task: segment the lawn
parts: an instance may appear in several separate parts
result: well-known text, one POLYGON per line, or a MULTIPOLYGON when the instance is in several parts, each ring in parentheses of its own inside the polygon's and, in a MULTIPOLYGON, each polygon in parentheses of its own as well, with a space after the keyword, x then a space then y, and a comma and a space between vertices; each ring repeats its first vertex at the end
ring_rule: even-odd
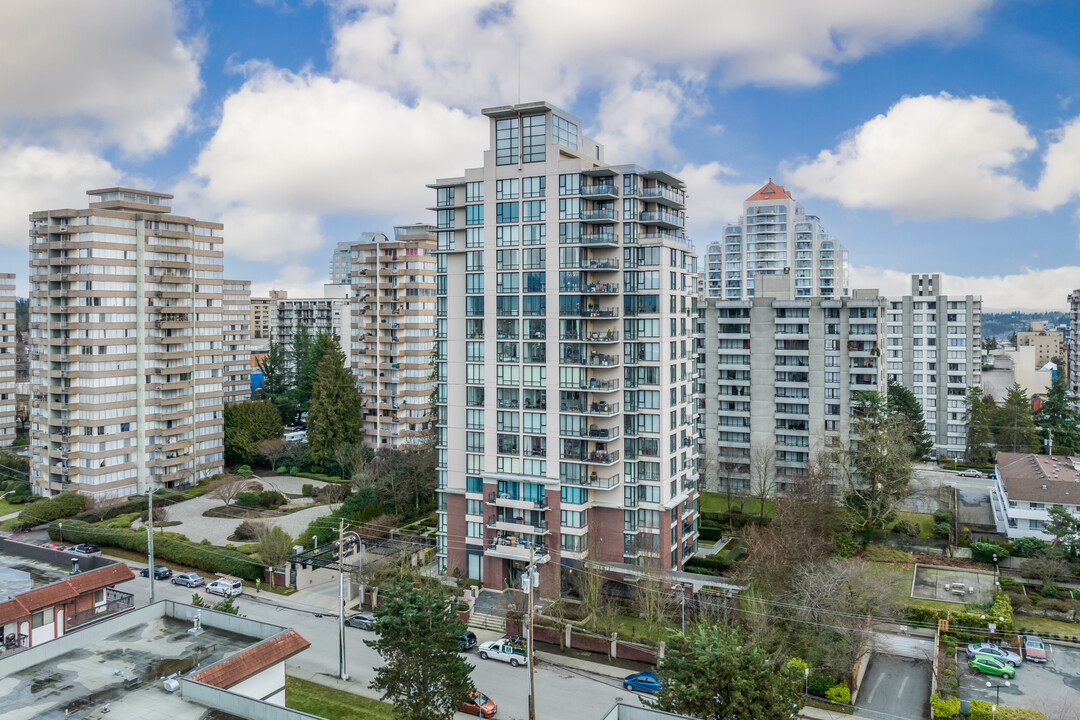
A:
POLYGON ((1014 613, 1013 622, 1014 628, 1018 629, 1022 628, 1030 631, 1064 637, 1080 637, 1080 625, 1055 619, 1014 613))
MULTIPOLYGON (((728 509, 728 501, 725 493, 703 492, 700 495, 700 513, 708 512, 725 513, 728 509)), ((753 498, 739 497, 732 495, 732 504, 737 507, 741 504, 742 512, 747 515, 758 515, 761 509, 760 500, 753 498)), ((774 505, 766 499, 765 504, 765 514, 768 518, 774 514, 774 505)))
POLYGON ((897 512, 896 522, 903 520, 916 524, 920 529, 920 533, 919 537, 927 539, 931 538, 931 527, 933 524, 933 514, 928 514, 905 512, 897 512))
POLYGON ((393 720, 393 706, 387 703, 291 676, 286 676, 286 707, 331 720, 339 720, 346 717, 358 718, 360 720, 393 720))
POLYGON ((9 503, 5 500, 0 500, 0 517, 19 512, 23 509, 23 505, 19 504, 13 504, 9 503))

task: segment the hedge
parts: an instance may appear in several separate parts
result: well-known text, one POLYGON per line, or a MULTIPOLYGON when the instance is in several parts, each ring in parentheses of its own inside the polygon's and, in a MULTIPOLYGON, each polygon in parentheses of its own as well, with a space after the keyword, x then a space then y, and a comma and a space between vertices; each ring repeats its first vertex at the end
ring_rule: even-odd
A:
POLYGON ((970 611, 962 610, 945 610, 936 608, 914 607, 907 608, 908 617, 915 622, 935 623, 942 619, 948 619, 951 626, 965 627, 983 629, 991 622, 996 623, 998 632, 1010 632, 1013 627, 1013 609, 1007 594, 1002 592, 994 594, 994 600, 990 609, 970 611), (1003 621, 997 618, 1004 617, 1003 621))
POLYGON ((935 718, 952 718, 958 716, 961 710, 961 701, 959 697, 949 696, 944 696, 939 693, 934 693, 930 699, 930 704, 935 718))
POLYGON ((50 521, 71 517, 85 510, 86 504, 86 497, 78 493, 68 492, 46 499, 38 500, 27 506, 18 516, 18 523, 22 526, 31 526, 50 521))
POLYGON ((715 541, 713 542, 720 540, 723 534, 720 528, 703 525, 699 525, 699 536, 701 540, 715 541))
POLYGON ((1048 716, 1043 712, 1030 709, 1002 705, 997 707, 996 714, 992 709, 992 702, 980 700, 971 700, 970 720, 1047 720, 1048 716))
POLYGON ((836 685, 829 689, 825 694, 826 699, 841 704, 849 705, 851 702, 851 694, 849 688, 841 684, 840 685, 836 685))
POLYGON ((996 555, 999 561, 1009 557, 1009 553, 1007 549, 999 545, 985 542, 971 542, 970 547, 974 561, 990 564, 994 562, 993 556, 996 555))
MULTIPOLYGON (((154 548, 155 556, 183 566, 191 567, 211 573, 222 573, 253 581, 262 576, 262 565, 237 551, 199 544, 167 534, 154 536, 154 548)), ((69 543, 93 543, 103 547, 113 547, 136 552, 143 555, 147 554, 147 534, 141 531, 117 530, 91 526, 81 521, 74 520, 64 522, 63 534, 69 543)), ((48 526, 49 539, 58 540, 61 532, 56 521, 48 526)))

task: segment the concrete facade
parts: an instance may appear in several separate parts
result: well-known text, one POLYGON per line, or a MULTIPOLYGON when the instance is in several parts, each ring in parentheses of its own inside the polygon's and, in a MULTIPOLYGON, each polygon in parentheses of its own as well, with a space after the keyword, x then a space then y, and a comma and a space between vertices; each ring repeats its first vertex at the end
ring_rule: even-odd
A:
POLYGON ((6 447, 14 442, 16 435, 16 332, 15 309, 15 275, 11 273, 0 273, 0 447, 6 447))
POLYGON ((793 276, 795 297, 840 297, 847 294, 847 260, 845 247, 829 235, 817 216, 807 215, 788 190, 770 181, 743 203, 743 214, 737 222, 725 226, 723 240, 707 245, 705 273, 705 295, 706 299, 745 300, 754 295, 755 276, 789 273, 793 276))
POLYGON ((352 294, 351 317, 352 330, 351 363, 364 404, 364 441, 373 448, 423 445, 431 442, 434 419, 431 396, 434 388, 432 354, 435 337, 436 239, 432 225, 398 226, 392 240, 382 233, 364 233, 350 248, 352 294))
POLYGON ((1062 331, 1049 331, 1044 329, 1044 322, 1032 320, 1030 330, 1016 332, 1016 345, 1018 349, 1022 347, 1034 347, 1034 367, 1040 368, 1057 358, 1067 365, 1069 353, 1062 331))
POLYGON ((602 146, 581 134, 579 120, 542 101, 484 110, 490 121, 490 144, 482 166, 434 183, 437 243, 438 556, 442 567, 482 580, 487 587, 520 586, 521 572, 532 556, 546 559, 539 578, 544 595, 558 595, 565 571, 590 555, 595 560, 678 570, 696 549, 697 446, 694 335, 697 317, 697 259, 684 234, 685 184, 665 172, 605 163, 602 146))
POLYGON ((965 400, 968 388, 981 386, 981 296, 948 296, 943 293, 940 274, 912 274, 912 294, 888 300, 886 369, 892 379, 911 390, 922 406, 927 431, 934 440, 936 454, 954 458, 962 457, 966 448, 967 430, 965 400))
POLYGON ((31 480, 35 494, 48 495, 71 489, 101 499, 127 496, 154 487, 182 486, 222 471, 223 413, 222 225, 171 214, 170 195, 122 188, 89 190, 89 208, 39 211, 30 214, 30 290, 31 480))
POLYGON ((858 394, 865 391, 886 392, 886 379, 881 352, 885 342, 885 301, 876 290, 855 290, 851 298, 794 298, 790 275, 760 276, 756 296, 746 301, 709 301, 704 309, 702 398, 704 422, 703 464, 706 489, 724 491, 730 482, 732 490, 758 492, 763 483, 771 485, 770 493, 781 493, 806 473, 808 460, 828 444, 846 443, 850 435, 851 409, 858 394))
POLYGON ((268 297, 251 297, 251 334, 253 340, 268 340, 272 337, 274 321, 277 313, 277 301, 288 297, 287 291, 281 290, 271 290, 268 297))
POLYGON ((240 402, 249 399, 251 395, 250 377, 251 373, 251 324, 250 281, 223 280, 223 357, 225 364, 223 388, 224 403, 240 402))
POLYGON ((996 457, 995 471, 997 476, 991 495, 992 510, 997 531, 1006 535, 1010 541, 1023 537, 1034 537, 1050 542, 1055 538, 1042 528, 1049 517, 1049 509, 1055 505, 1060 505, 1073 516, 1080 518, 1080 457, 1043 455, 999 452, 996 457))
POLYGON ((285 350, 286 364, 291 366, 292 361, 291 350, 295 334, 302 323, 312 337, 324 331, 336 338, 343 352, 347 355, 352 343, 352 325, 349 292, 344 290, 340 284, 326 284, 324 288, 324 298, 279 298, 276 302, 276 310, 272 330, 272 339, 285 350))

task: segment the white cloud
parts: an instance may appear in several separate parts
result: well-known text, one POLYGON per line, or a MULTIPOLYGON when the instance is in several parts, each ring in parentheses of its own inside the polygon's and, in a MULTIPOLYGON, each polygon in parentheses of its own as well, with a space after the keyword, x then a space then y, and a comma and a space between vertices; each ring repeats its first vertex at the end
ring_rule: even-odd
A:
MULTIPOLYGON (((261 213, 288 214, 295 225, 298 216, 306 216, 302 224, 312 228, 315 216, 357 212, 381 215, 400 214, 404 222, 419 219, 434 196, 424 185, 436 179, 432 173, 459 174, 466 165, 477 164, 478 151, 486 142, 487 125, 484 120, 424 99, 410 107, 384 93, 353 81, 263 68, 224 102, 220 126, 195 163, 193 173, 203 185, 198 191, 204 202, 220 206, 225 216, 243 207, 243 220, 269 225, 258 218, 261 213)), ((260 239, 240 242, 241 251, 279 256, 299 249, 279 233, 269 232, 260 239)))
POLYGON ((12 144, 6 146, 0 145, 0 195, 6 212, 0 213, 0 246, 24 248, 29 244, 28 214, 32 211, 84 206, 87 190, 118 185, 123 174, 104 159, 88 151, 62 151, 36 146, 12 144))
POLYGON ((89 134, 104 142, 118 145, 130 154, 141 154, 162 149, 176 133, 190 123, 190 105, 200 91, 199 63, 202 52, 200 42, 179 40, 177 11, 167 0, 34 0, 34 2, 0 2, 0 67, 7 69, 0 76, 0 120, 10 132, 33 132, 39 141, 46 133, 60 139, 89 134))
POLYGON ((689 237, 700 244, 715 239, 710 236, 710 230, 715 224, 735 221, 742 212, 742 202, 761 187, 762 182, 742 182, 734 180, 735 170, 717 162, 710 162, 702 165, 688 164, 673 172, 687 184, 687 227, 689 237))
MULTIPOLYGON (((984 310, 993 311, 1025 310, 1030 311, 1059 311, 1067 307, 1067 295, 1080 286, 1080 265, 1046 269, 1025 268, 1011 275, 963 276, 942 274, 942 291, 948 295, 973 295, 982 297, 984 310)), ((899 296, 911 294, 910 272, 867 266, 852 266, 851 271, 850 288, 876 288, 885 296, 899 296)), ((912 272, 927 272, 927 269, 916 269, 912 272)))
POLYGON ((251 297, 267 297, 270 290, 287 290, 289 297, 295 298, 324 297, 323 285, 329 281, 329 277, 314 277, 315 273, 311 268, 295 265, 289 265, 282 268, 275 279, 267 282, 253 282, 251 288, 251 297))
POLYGON ((619 163, 621 158, 633 158, 633 162, 648 163, 655 157, 672 158, 678 155, 670 137, 672 129, 696 114, 683 86, 672 80, 640 77, 632 82, 617 85, 602 97, 598 110, 598 119, 601 129, 594 138, 605 146, 606 156, 619 163))
POLYGON ((309 214, 241 204, 233 206, 213 215, 217 221, 224 223, 225 248, 228 255, 244 259, 268 262, 286 262, 299 259, 311 253, 320 253, 326 241, 319 228, 319 217, 309 214))
POLYGON ((900 219, 937 219, 947 217, 968 217, 993 220, 1032 210, 1051 210, 1080 193, 1080 117, 1057 132, 1044 154, 1044 172, 1036 188, 1029 187, 1020 177, 1020 163, 1039 148, 1039 143, 1006 102, 983 97, 957 98, 946 93, 904 98, 888 110, 855 129, 833 150, 823 150, 814 160, 785 166, 785 175, 801 195, 831 198, 850 208, 887 209, 900 219))
POLYGON ((695 109, 696 95, 709 79, 729 84, 815 85, 828 81, 835 66, 926 36, 952 40, 978 30, 980 12, 993 0, 911 0, 901 3, 875 3, 862 0, 778 0, 757 4, 692 0, 659 7, 651 0, 521 0, 512 4, 499 0, 411 0, 407 2, 338 0, 332 59, 335 74, 384 90, 400 98, 432 100, 471 111, 479 107, 540 98, 568 106, 586 89, 602 93, 602 106, 629 110, 601 118, 601 135, 618 146, 652 155, 657 142, 662 154, 670 151, 670 126, 695 109), (638 78, 646 68, 657 75, 644 85, 638 78))

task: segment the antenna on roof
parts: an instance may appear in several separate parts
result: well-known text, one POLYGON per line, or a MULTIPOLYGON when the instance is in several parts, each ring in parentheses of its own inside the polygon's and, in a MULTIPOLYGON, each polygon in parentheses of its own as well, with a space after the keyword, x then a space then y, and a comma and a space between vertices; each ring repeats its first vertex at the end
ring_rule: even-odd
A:
POLYGON ((517 65, 517 75, 518 95, 517 102, 520 106, 521 102, 521 48, 519 43, 517 50, 518 50, 517 57, 518 62, 517 65))

